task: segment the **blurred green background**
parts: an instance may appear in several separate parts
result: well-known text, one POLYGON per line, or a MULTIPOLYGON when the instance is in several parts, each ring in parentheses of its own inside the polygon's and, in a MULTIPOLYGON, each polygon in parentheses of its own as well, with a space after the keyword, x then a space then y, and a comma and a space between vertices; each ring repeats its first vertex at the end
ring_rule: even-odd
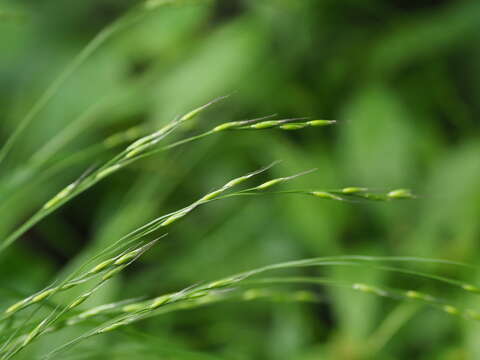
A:
MULTIPOLYGON (((55 171, 54 163, 102 141, 111 135, 138 125, 138 134, 154 130, 171 119, 218 96, 232 93, 231 97, 202 115, 183 135, 197 133, 220 123, 278 113, 281 117, 304 116, 339 120, 334 128, 311 129, 293 133, 274 131, 224 133, 140 162, 101 183, 39 224, 12 247, 0 262, 1 308, 47 285, 56 275, 70 271, 96 251, 156 216, 178 209, 228 180, 280 159, 282 163, 271 170, 270 176, 282 176, 317 167, 318 172, 295 180, 291 188, 335 188, 354 184, 381 190, 400 187, 412 188, 421 197, 413 202, 377 204, 345 204, 294 196, 234 199, 203 207, 170 230, 158 246, 85 306, 139 296, 153 296, 270 263, 310 257, 346 254, 422 256, 477 263, 480 236, 480 1, 344 0, 219 0, 215 1, 186 1, 153 9, 144 16, 107 39, 66 82, 21 136, 0 170, 0 239, 7 235, 51 197, 89 167, 112 156, 118 149, 103 149, 55 171)), ((139 323, 134 329, 96 338, 79 346, 85 357, 187 359, 170 348, 205 354, 205 359, 480 359, 479 326, 475 323, 411 304, 330 288, 310 288, 326 299, 323 304, 231 303, 177 313, 139 323)), ((129 0, 23 1, 0 1, 0 143, 4 142, 42 93, 90 40, 141 3, 129 0)), ((347 280, 425 290, 476 307, 476 298, 459 294, 457 290, 426 281, 365 268, 333 267, 300 272, 347 280)), ((22 358, 32 358, 80 333, 76 330, 55 335, 37 343, 22 358)), ((479 273, 438 266, 428 270, 474 282, 480 282, 479 273)))

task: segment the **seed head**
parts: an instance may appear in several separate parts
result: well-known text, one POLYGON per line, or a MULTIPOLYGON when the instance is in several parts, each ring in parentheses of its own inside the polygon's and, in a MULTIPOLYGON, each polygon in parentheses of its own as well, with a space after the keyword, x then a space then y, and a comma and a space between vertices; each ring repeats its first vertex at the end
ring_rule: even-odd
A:
POLYGON ((227 189, 227 185, 225 185, 225 187, 221 189, 214 191, 202 197, 199 201, 200 202, 209 201, 214 199, 219 196, 227 189))
POLYGON ((130 151, 138 148, 148 143, 154 139, 155 138, 155 134, 151 134, 146 136, 145 136, 134 142, 125 149, 128 151, 130 151))
POLYGON ((162 296, 161 296, 153 300, 149 307, 151 309, 155 309, 169 302, 171 298, 170 296, 166 295, 162 296))
POLYGON ((228 130, 238 127, 243 125, 243 122, 239 121, 234 121, 236 122, 229 122, 221 124, 215 127, 212 131, 217 132, 228 130))
POLYGON ((325 126, 334 124, 337 122, 334 120, 312 120, 307 122, 308 125, 314 127, 321 126, 325 126))
POLYGON ((72 309, 79 306, 80 305, 84 302, 90 297, 91 293, 87 293, 85 294, 84 294, 74 301, 67 307, 70 309, 72 309))
POLYGON ((187 215, 188 211, 182 211, 169 217, 165 220, 162 222, 160 226, 163 227, 167 226, 180 219, 187 215))
POLYGON ((109 259, 104 261, 96 266, 92 269, 91 269, 89 273, 94 274, 98 273, 109 267, 115 262, 115 258, 111 259, 109 259))
POLYGON ((342 193, 347 194, 355 194, 364 192, 368 190, 368 189, 360 187, 347 187, 342 189, 342 193))
POLYGON ((324 199, 328 199, 333 200, 342 201, 344 200, 340 197, 328 192, 322 191, 313 191, 315 192, 311 192, 311 194, 317 197, 324 199))
POLYGON ((411 191, 407 189, 397 189, 399 190, 394 190, 389 192, 386 196, 390 199, 412 199, 416 197, 411 193, 411 191))
POLYGON ((264 190, 273 186, 280 183, 284 182, 287 179, 285 178, 279 178, 271 180, 270 180, 256 187, 257 190, 264 190))
POLYGON ((209 293, 208 291, 199 291, 188 295, 187 296, 186 298, 192 300, 192 299, 196 299, 204 297, 210 294, 209 293))
POLYGON ((243 176, 232 180, 227 183, 224 187, 227 188, 231 188, 238 185, 247 180, 252 176, 246 175, 248 176, 243 176))
POLYGON ((44 291, 37 295, 32 298, 31 303, 36 303, 41 301, 58 291, 58 289, 54 288, 52 288, 44 291))
POLYGON ((99 172, 96 176, 97 179, 101 179, 115 172, 121 168, 122 167, 120 164, 116 164, 103 170, 99 172))
POLYGON ((151 143, 147 143, 137 147, 137 148, 130 150, 125 156, 126 159, 128 159, 132 158, 137 155, 141 153, 148 148, 152 147, 151 146, 151 143))
POLYGON ((102 278, 103 280, 107 280, 111 278, 122 271, 127 265, 124 265, 120 266, 111 270, 105 274, 102 278))
POLYGON ((30 302, 30 299, 25 299, 23 300, 18 302, 9 307, 5 312, 7 314, 11 314, 16 312, 21 309, 30 302))
POLYGON ((254 124, 249 126, 250 128, 255 129, 265 129, 275 127, 281 124, 276 120, 272 120, 270 121, 266 121, 254 124))
POLYGON ((307 123, 291 123, 293 124, 288 124, 280 125, 279 128, 283 130, 297 130, 302 129, 308 127, 307 123))
POLYGON ((137 303, 139 304, 132 304, 124 306, 122 309, 123 312, 131 313, 140 311, 145 309, 145 304, 141 303, 137 303))
POLYGON ((45 319, 36 326, 27 336, 22 344, 22 348, 26 346, 34 340, 40 333, 45 326, 45 325, 49 320, 48 316, 46 319, 45 319))
POLYGON ((143 249, 144 248, 141 248, 134 250, 127 253, 128 254, 123 255, 117 259, 114 263, 116 265, 122 265, 129 262, 137 257, 142 253, 143 249))
POLYGON ((77 184, 71 184, 61 191, 44 205, 43 209, 49 209, 56 205, 61 201, 67 197, 74 189, 76 185, 77 184))
POLYGON ((224 287, 229 286, 235 283, 235 280, 230 278, 226 279, 224 279, 213 282, 208 285, 208 287, 209 289, 220 288, 224 287))

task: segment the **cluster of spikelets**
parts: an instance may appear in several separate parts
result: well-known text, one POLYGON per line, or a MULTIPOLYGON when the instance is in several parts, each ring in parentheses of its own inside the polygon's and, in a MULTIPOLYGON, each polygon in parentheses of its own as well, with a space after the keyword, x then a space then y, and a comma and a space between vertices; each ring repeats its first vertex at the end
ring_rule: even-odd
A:
MULTIPOLYGON (((125 305, 110 304, 85 311, 79 314, 72 315, 78 307, 91 297, 96 291, 113 277, 122 271, 152 247, 158 240, 142 243, 144 237, 171 225, 202 205, 229 197, 249 195, 280 194, 296 194, 313 196, 319 198, 340 201, 374 200, 383 201, 414 198, 410 191, 402 189, 383 192, 372 192, 365 188, 354 187, 332 190, 290 190, 276 191, 272 189, 310 171, 291 176, 272 179, 254 186, 239 190, 234 189, 269 169, 272 165, 231 180, 219 188, 201 197, 189 205, 171 213, 159 217, 123 237, 69 277, 9 306, 5 311, 0 321, 9 324, 3 329, 13 335, 6 337, 0 353, 3 359, 11 358, 37 338, 66 326, 73 326, 81 320, 106 312, 121 317, 90 332, 88 336, 103 333, 164 311, 163 307, 168 305, 168 309, 187 306, 197 306, 238 296, 234 291, 225 292, 226 288, 232 290, 237 284, 258 271, 202 286, 193 287, 175 294, 165 295, 150 301, 125 305), (25 324, 21 315, 22 311, 30 307, 43 305, 58 294, 91 281, 97 281, 91 288, 66 306, 55 308, 51 314, 37 323, 29 321, 25 324), (107 256, 111 256, 97 264, 91 264, 94 260, 107 256)), ((170 144, 160 145, 170 133, 222 98, 220 98, 196 109, 168 124, 158 131, 135 140, 122 151, 104 164, 84 174, 76 181, 66 187, 48 201, 23 225, 1 244, 2 251, 45 217, 75 197, 126 166, 147 156, 209 136, 226 131, 274 129, 283 130, 298 130, 310 127, 333 125, 334 121, 327 120, 287 119, 276 120, 261 118, 252 120, 229 122, 221 124, 206 132, 170 144)), ((114 135, 105 141, 109 145, 121 143, 130 138, 133 132, 114 135)), ((258 289, 250 289, 244 295, 253 300, 258 289)), ((269 292, 262 290, 263 298, 269 292)), ((314 295, 304 299, 315 299, 314 295)))
MULTIPOLYGON (((328 200, 341 201, 386 201, 416 198, 409 190, 401 189, 375 193, 364 187, 350 187, 326 190, 275 190, 277 186, 287 182, 310 171, 291 176, 272 179, 240 190, 235 189, 269 169, 272 165, 231 180, 216 190, 204 195, 186 207, 159 217, 123 237, 67 278, 13 304, 5 310, 0 321, 5 324, 1 334, 4 342, 0 352, 1 359, 9 359, 38 338, 67 327, 75 326, 87 320, 97 319, 98 326, 54 351, 50 355, 56 354, 87 338, 109 332, 147 318, 168 312, 212 304, 222 301, 267 299, 279 301, 322 301, 315 293, 303 291, 280 292, 271 288, 274 284, 311 284, 346 287, 378 296, 417 301, 439 308, 448 313, 478 320, 480 316, 476 311, 454 306, 435 296, 414 290, 389 289, 367 284, 341 282, 323 278, 273 278, 255 279, 262 273, 279 269, 310 266, 370 266, 387 271, 404 273, 444 282, 458 287, 467 292, 478 293, 480 289, 470 284, 465 284, 455 280, 419 272, 406 270, 400 267, 385 266, 384 262, 425 262, 425 259, 357 257, 337 257, 321 258, 271 265, 216 281, 191 287, 178 292, 159 296, 150 300, 126 300, 79 311, 78 307, 86 301, 102 286, 152 248, 159 239, 144 243, 143 239, 148 235, 161 230, 186 216, 199 206, 229 197, 248 195, 252 196, 268 194, 293 194, 306 195, 328 200), (90 289, 65 306, 55 306, 50 315, 40 320, 25 320, 21 313, 28 308, 43 305, 58 294, 91 282, 95 282, 90 289), (10 336, 4 335, 7 329, 10 336), (103 257, 103 261, 95 263, 103 257)), ((50 213, 100 181, 140 158, 184 144, 222 131, 274 129, 295 130, 285 125, 295 125, 299 129, 312 126, 333 125, 334 121, 296 119, 280 120, 265 120, 265 118, 221 124, 202 134, 162 146, 161 142, 175 129, 213 104, 215 100, 168 124, 158 131, 136 140, 108 162, 84 175, 53 197, 18 231, 3 244, 3 249, 12 243, 25 232, 50 213)), ((115 135, 121 142, 126 138, 115 135)), ((428 260, 433 263, 442 261, 428 260)))
MULTIPOLYGON (((236 178, 179 210, 160 216, 118 240, 66 278, 10 305, 0 316, 0 359, 10 359, 40 337, 89 321, 94 321, 95 326, 84 334, 50 353, 46 357, 57 355, 79 342, 90 337, 110 332, 147 318, 185 309, 189 309, 225 301, 251 301, 255 300, 321 302, 322 298, 314 291, 283 291, 276 289, 274 285, 291 284, 303 284, 341 287, 378 296, 424 303, 448 313, 470 319, 480 320, 480 314, 474 310, 453 305, 443 299, 421 291, 386 288, 370 284, 342 282, 327 278, 313 277, 278 277, 258 278, 265 273, 281 269, 328 266, 368 266, 382 270, 405 274, 445 283, 468 293, 480 293, 479 287, 445 277, 407 269, 398 265, 402 263, 421 263, 444 264, 463 267, 468 265, 445 261, 414 258, 393 258, 342 256, 318 258, 271 265, 211 282, 192 286, 174 293, 161 295, 148 300, 129 299, 90 308, 78 309, 103 286, 152 248, 164 234, 152 241, 145 241, 147 235, 162 231, 187 215, 200 206, 229 197, 242 196, 258 196, 268 194, 294 194, 311 196, 321 199, 346 202, 367 201, 389 201, 416 198, 408 189, 397 189, 380 192, 361 187, 349 187, 338 189, 288 190, 276 190, 276 187, 308 172, 269 180, 248 188, 236 191, 236 187, 254 179, 259 174, 269 169, 270 166, 236 178), (84 285, 91 287, 66 305, 58 305, 52 301, 58 295, 84 285), (42 306, 52 309, 47 316, 34 316, 42 306)), ((228 122, 218 125, 203 133, 170 143, 164 143, 171 133, 212 105, 223 98, 219 98, 188 113, 151 134, 145 134, 145 130, 137 127, 111 136, 87 151, 94 153, 126 144, 126 148, 104 164, 89 170, 46 202, 35 214, 0 244, 0 251, 4 250, 47 216, 99 182, 140 159, 210 136, 226 132, 270 130, 291 131, 335 125, 335 121, 302 118, 290 119, 275 119, 271 116, 250 120, 228 122)), ((38 101, 0 151, 0 163, 8 154, 12 146, 26 127, 58 90, 63 83, 93 51, 116 32, 138 19, 138 13, 121 19, 100 33, 74 60, 38 101)), ((175 3, 175 0, 148 0, 142 8, 148 11, 165 4, 175 3)), ((59 164, 58 169, 72 163, 73 159, 59 164)))

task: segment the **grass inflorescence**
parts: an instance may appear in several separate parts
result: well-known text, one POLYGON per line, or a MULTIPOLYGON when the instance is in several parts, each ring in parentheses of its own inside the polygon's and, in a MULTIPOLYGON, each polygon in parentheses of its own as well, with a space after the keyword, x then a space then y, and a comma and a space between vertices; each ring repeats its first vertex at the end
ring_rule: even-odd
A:
MULTIPOLYGON (((326 200, 346 203, 367 202, 393 202, 399 200, 413 200, 418 197, 409 189, 373 190, 367 187, 353 186, 331 189, 316 188, 302 189, 291 188, 292 181, 315 170, 258 181, 260 174, 266 175, 276 162, 257 170, 235 177, 178 209, 158 216, 120 237, 110 245, 103 247, 75 270, 28 296, 20 297, 0 312, 0 360, 12 358, 40 339, 50 334, 75 327, 90 326, 83 334, 50 351, 44 358, 57 356, 84 340, 123 329, 143 320, 177 311, 191 309, 227 301, 248 302, 256 300, 317 303, 325 300, 325 295, 315 291, 315 287, 335 287, 400 301, 420 303, 469 320, 480 320, 480 313, 462 304, 457 304, 436 294, 428 289, 391 287, 362 281, 346 281, 327 276, 263 276, 267 273, 282 270, 290 271, 305 268, 368 268, 452 287, 462 294, 480 295, 480 288, 476 285, 431 272, 417 270, 411 267, 421 264, 446 265, 469 269, 468 265, 442 260, 408 257, 333 256, 278 263, 254 269, 212 281, 198 279, 198 283, 174 292, 92 305, 88 301, 96 296, 105 285, 123 274, 128 267, 137 261, 167 235, 166 231, 188 217, 197 209, 213 202, 234 198, 273 195, 307 196, 314 200, 326 200)), ((74 181, 66 185, 41 205, 35 213, 0 242, 0 252, 5 252, 30 230, 51 214, 101 182, 131 165, 156 154, 160 154, 205 138, 221 135, 234 137, 236 132, 267 131, 288 132, 335 126, 337 121, 302 117, 284 119, 274 115, 245 120, 224 122, 184 138, 172 138, 188 123, 226 97, 222 96, 194 109, 153 131, 148 131, 141 125, 112 134, 100 142, 60 159, 54 154, 76 133, 90 113, 90 109, 74 123, 71 128, 49 142, 32 159, 22 178, 8 177, 8 185, 0 189, 0 194, 7 198, 12 189, 19 192, 34 180, 47 179, 75 164, 87 159, 92 159, 108 150, 120 148, 114 156, 102 163, 91 166, 74 181)), ((46 90, 18 124, 17 128, 0 149, 0 165, 11 152, 25 130, 66 82, 96 49, 121 30, 140 20, 147 13, 161 6, 181 2, 172 0, 149 0, 99 33, 46 90)), ((7 211, 9 207, 0 203, 0 211, 7 211)))

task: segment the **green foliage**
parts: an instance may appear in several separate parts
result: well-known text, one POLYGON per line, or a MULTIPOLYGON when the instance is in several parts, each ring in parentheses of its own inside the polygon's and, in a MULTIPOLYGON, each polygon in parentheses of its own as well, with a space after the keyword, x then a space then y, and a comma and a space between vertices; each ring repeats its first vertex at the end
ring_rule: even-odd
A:
POLYGON ((333 1, 143 1, 59 3, 53 0, 37 4, 0 2, 0 79, 2 118, 0 125, 0 359, 65 358, 271 359, 474 358, 479 354, 475 335, 480 315, 476 301, 479 292, 476 262, 478 235, 480 152, 475 103, 478 83, 478 5, 468 0, 423 8, 417 4, 375 1, 338 3, 333 1), (230 97, 214 98, 235 91, 230 97))

